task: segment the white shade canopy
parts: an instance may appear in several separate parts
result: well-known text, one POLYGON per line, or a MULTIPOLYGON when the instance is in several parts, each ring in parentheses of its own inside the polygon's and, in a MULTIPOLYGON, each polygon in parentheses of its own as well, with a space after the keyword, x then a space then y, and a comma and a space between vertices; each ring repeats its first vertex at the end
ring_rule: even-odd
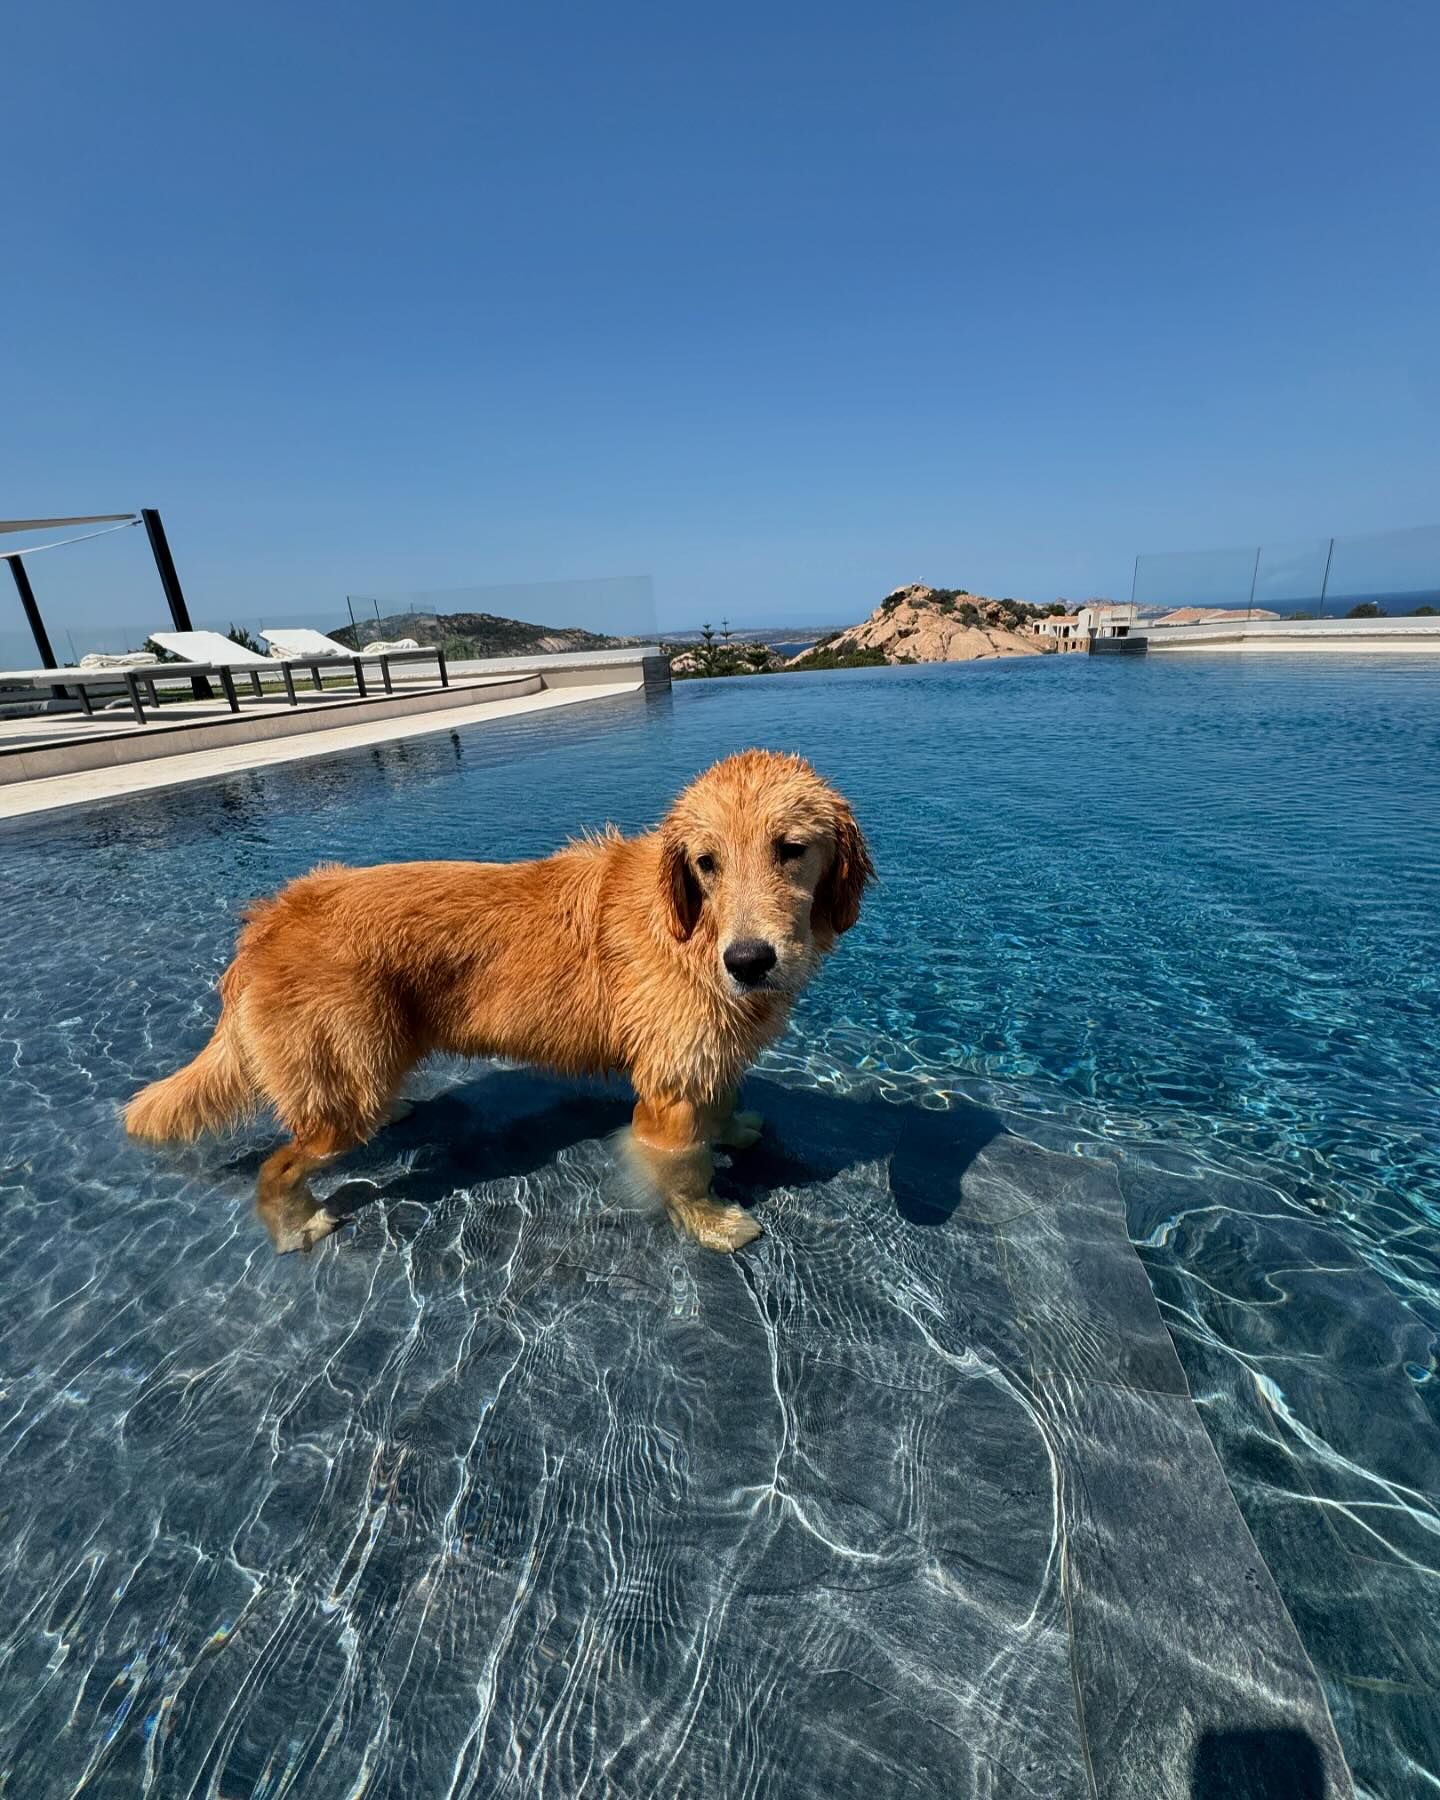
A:
POLYGON ((119 514, 0 520, 0 533, 10 533, 75 525, 120 522, 129 522, 138 516, 134 511, 119 514))

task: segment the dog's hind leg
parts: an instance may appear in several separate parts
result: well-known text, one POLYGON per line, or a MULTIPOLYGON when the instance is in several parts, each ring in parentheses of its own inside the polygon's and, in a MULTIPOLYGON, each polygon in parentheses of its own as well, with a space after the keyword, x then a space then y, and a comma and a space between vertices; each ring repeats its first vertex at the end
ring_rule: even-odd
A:
POLYGON ((317 1202, 307 1180, 313 1171, 331 1162, 364 1140, 359 1134, 336 1127, 322 1127, 305 1134, 274 1152, 263 1164, 258 1179, 256 1209, 278 1253, 310 1249, 336 1229, 340 1221, 317 1202))
POLYGON ((285 1005, 283 995, 260 995, 253 1055, 261 1087, 294 1140, 277 1151, 261 1166, 256 1207, 278 1251, 309 1249, 335 1230, 340 1220, 316 1202, 308 1187, 309 1174, 368 1140, 385 1120, 411 1061, 410 1045, 396 1028, 381 996, 367 991, 339 995, 323 1010, 315 1003, 285 1005))
POLYGON ((684 1101, 654 1102, 639 1100, 635 1108, 629 1142, 631 1158, 660 1195, 673 1222, 703 1246, 720 1251, 735 1251, 761 1235, 761 1227, 745 1209, 717 1202, 710 1190, 713 1166, 710 1144, 716 1128, 713 1111, 684 1101))

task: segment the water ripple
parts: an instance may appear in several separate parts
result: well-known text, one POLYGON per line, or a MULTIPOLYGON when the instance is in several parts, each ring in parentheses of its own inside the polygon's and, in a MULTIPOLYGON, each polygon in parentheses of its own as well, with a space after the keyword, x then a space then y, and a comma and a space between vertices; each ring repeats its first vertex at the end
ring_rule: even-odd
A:
MULTIPOLYGON (((0 1790, 20 1795, 757 1794, 900 1795, 1184 1792, 1177 1749, 1141 1703, 1143 1658, 1174 1654, 1194 1713, 1256 1691, 1222 1664, 1231 1641, 1289 1642, 1271 1575, 1317 1669, 1362 1790, 1404 1794, 1440 1782, 1440 1057, 1432 674, 1419 670, 1055 665, 696 685, 661 707, 625 704, 236 778, 0 833, 7 915, 27 925, 0 942, 0 1294, 0 1790), (449 1064, 426 1071, 418 1114, 330 1176, 358 1206, 347 1234, 309 1259, 273 1260, 249 1209, 263 1133, 158 1158, 124 1144, 116 1104, 205 1038, 238 904, 320 858, 532 853, 603 817, 643 825, 691 770, 743 740, 807 750, 852 794, 885 877, 873 904, 762 1073, 782 1131, 721 1186, 765 1206, 766 1240, 736 1261, 692 1253, 623 1188, 607 1143, 624 1114, 617 1096, 449 1064), (1170 1572, 1172 1619, 1209 1619, 1209 1648, 1164 1644, 1138 1542, 1170 1572), (1164 1470, 1207 1499, 1189 1545, 1164 1470), (1228 1535, 1221 1465, 1260 1551, 1228 1535), (1123 1205, 1140 1260, 1118 1258, 1106 1224, 1123 1205), (1190 1392, 1221 1462, 1199 1458, 1190 1392)), ((1275 1650, 1257 1690, 1293 1711, 1305 1676, 1298 1648, 1275 1650)))

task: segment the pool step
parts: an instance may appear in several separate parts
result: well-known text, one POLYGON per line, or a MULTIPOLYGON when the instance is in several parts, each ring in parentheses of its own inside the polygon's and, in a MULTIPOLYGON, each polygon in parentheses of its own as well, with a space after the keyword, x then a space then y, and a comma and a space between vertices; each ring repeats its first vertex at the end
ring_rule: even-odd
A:
MULTIPOLYGON (((1084 1156, 1042 1148, 985 1108, 952 1095, 947 1109, 894 1104, 895 1094, 830 1096, 759 1080, 747 1084, 747 1101, 772 1118, 789 1166, 821 1175, 841 1142, 851 1147, 819 1206, 809 1189, 794 1269, 812 1304, 790 1303, 782 1336, 788 1356, 807 1350, 826 1365, 852 1360, 931 1398, 897 1428, 896 1443, 923 1442, 931 1484, 950 1473, 940 1563, 957 1590, 1009 1596, 1008 1627, 990 1637, 937 1612, 928 1649, 939 1694, 1005 1690, 994 1715, 960 1704, 948 1722, 990 1769, 1021 1770, 1026 1779, 993 1791, 1130 1800, 1191 1800, 1199 1794, 1266 1794, 1352 1800, 1354 1787, 1318 1675, 1228 1484, 1128 1229, 1116 1171, 1097 1144, 1084 1156), (864 1321, 873 1343, 846 1345, 824 1330, 797 1344, 797 1321, 831 1312, 864 1321), (883 1324, 886 1304, 920 1324, 936 1356, 914 1352, 895 1363, 897 1323, 883 1324), (864 1241, 864 1302, 839 1290, 856 1275, 829 1240, 831 1214, 838 1243, 864 1241)), ((822 1518, 829 1496, 819 1487, 796 1501, 822 1518)), ((907 1711, 928 1712, 919 1687, 902 1698, 907 1711)), ((911 1530, 928 1542, 937 1525, 921 1516, 911 1530)))

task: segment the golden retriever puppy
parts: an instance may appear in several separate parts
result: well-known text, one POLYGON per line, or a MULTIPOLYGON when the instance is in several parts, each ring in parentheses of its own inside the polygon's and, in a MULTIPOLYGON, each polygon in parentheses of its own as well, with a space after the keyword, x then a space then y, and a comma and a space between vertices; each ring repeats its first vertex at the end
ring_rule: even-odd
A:
POLYGON ((128 1132, 145 1140, 191 1140, 269 1104, 293 1138, 261 1167, 257 1205, 278 1249, 309 1248, 338 1224, 309 1194, 308 1174, 366 1140, 399 1111, 398 1091, 408 1071, 433 1051, 508 1058, 572 1075, 628 1074, 637 1095, 630 1142, 676 1223, 709 1248, 732 1251, 760 1234, 752 1216, 711 1196, 711 1145, 753 1145, 762 1121, 734 1110, 741 1073, 784 1028, 792 1003, 840 935, 854 925, 873 865, 848 804, 800 758, 750 749, 716 764, 684 791, 658 829, 629 840, 612 829, 535 862, 420 862, 363 869, 323 865, 252 908, 220 986, 222 1013, 210 1042, 187 1068, 140 1091, 124 1112, 128 1132))

